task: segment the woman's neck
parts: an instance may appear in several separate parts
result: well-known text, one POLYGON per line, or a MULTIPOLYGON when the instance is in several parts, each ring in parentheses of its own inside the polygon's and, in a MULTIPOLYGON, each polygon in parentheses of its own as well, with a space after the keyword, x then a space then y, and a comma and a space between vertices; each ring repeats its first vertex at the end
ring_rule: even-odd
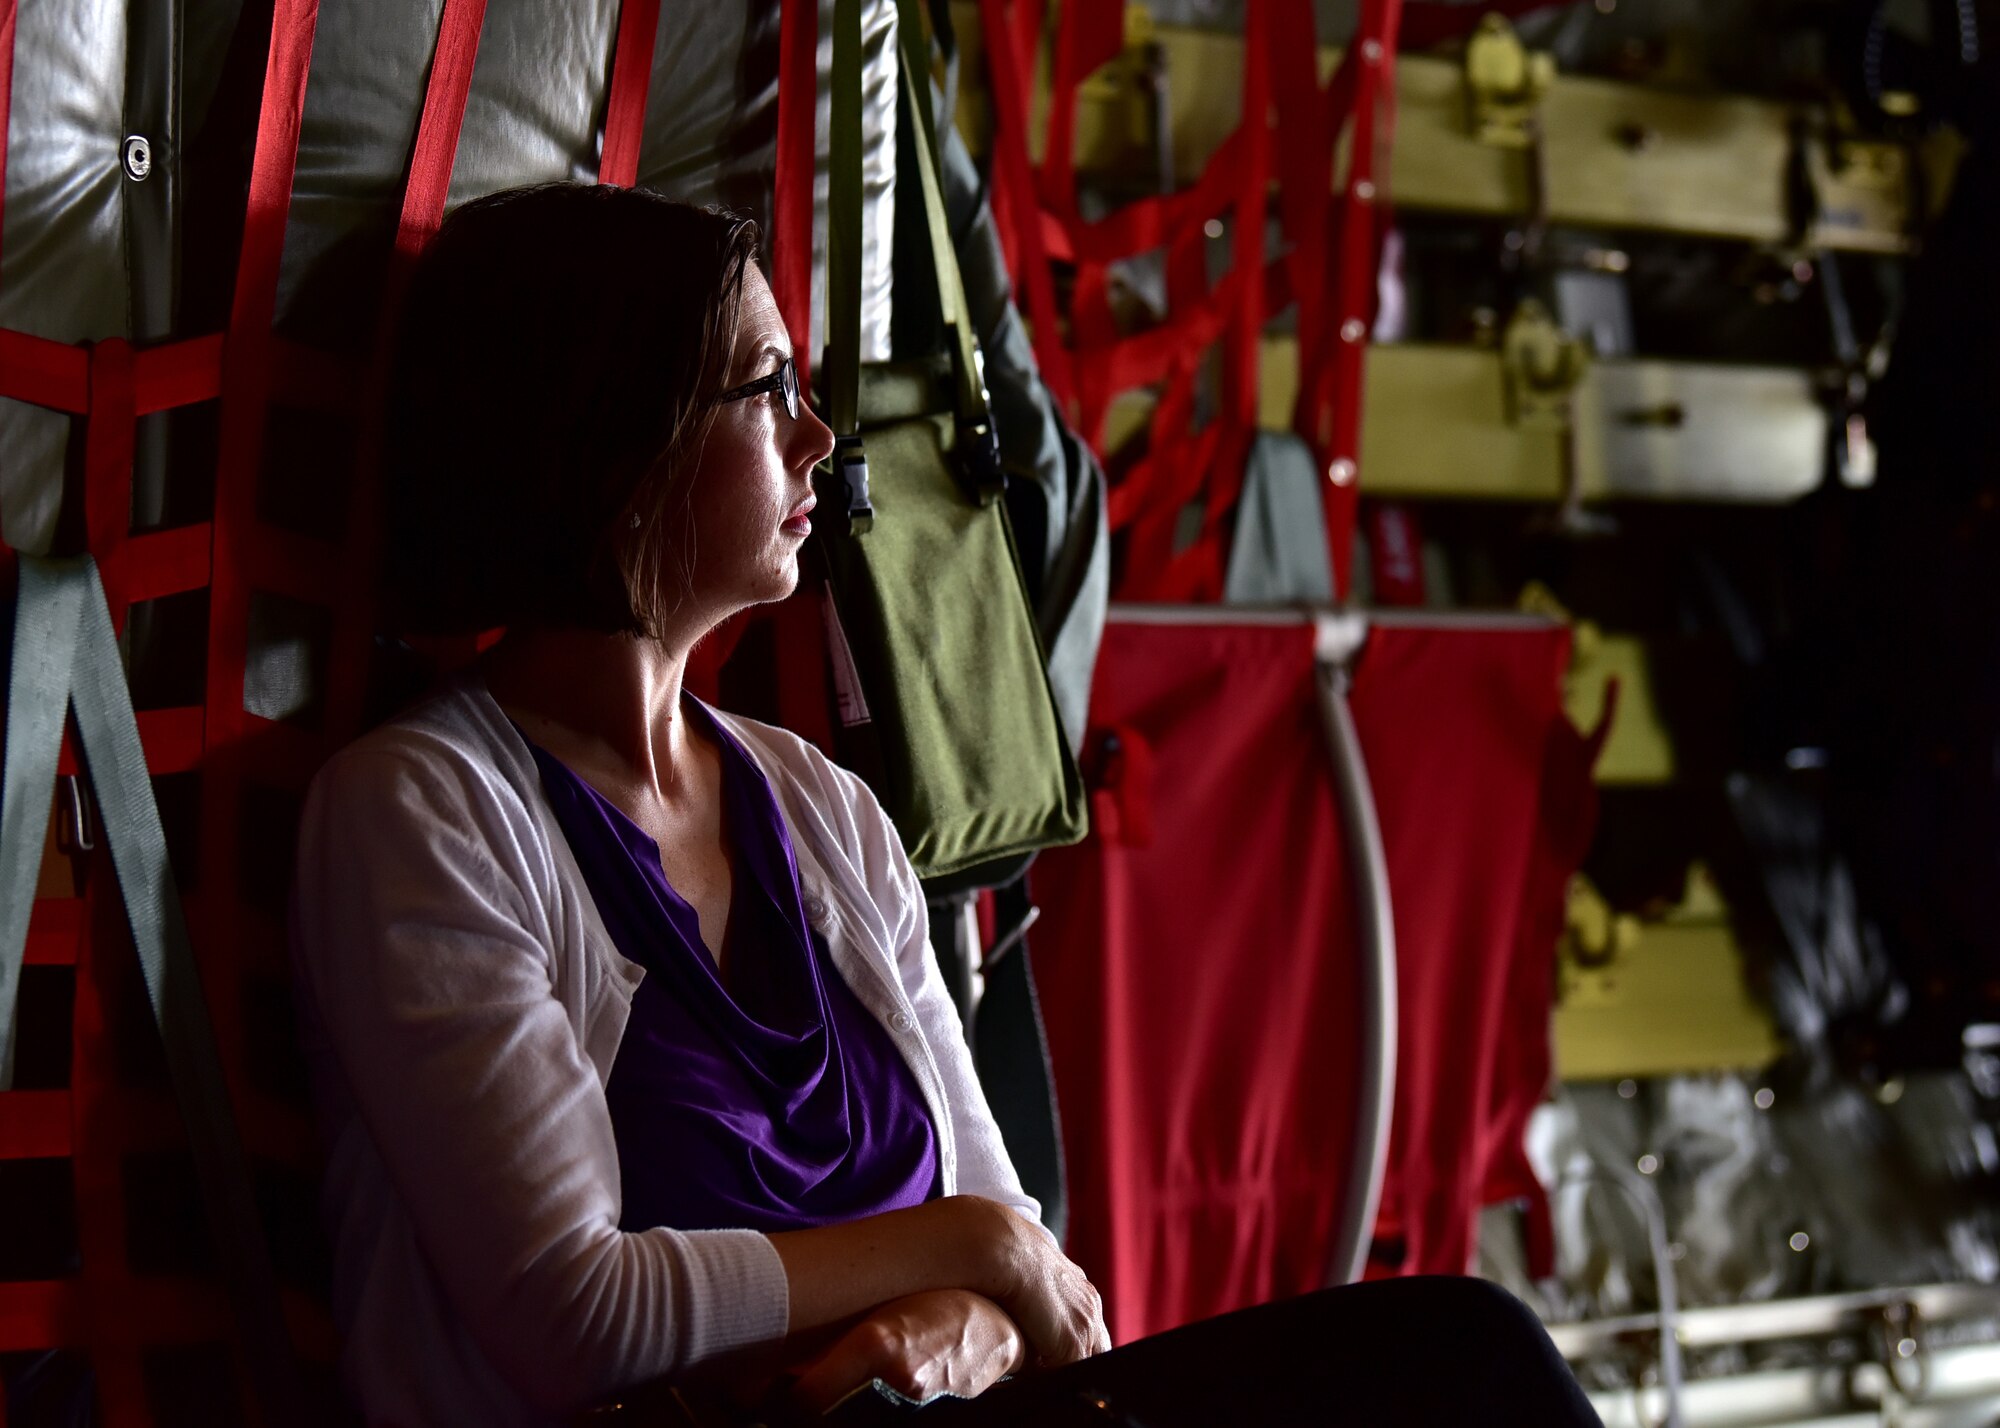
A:
POLYGON ((533 739, 570 763, 604 768, 652 789, 670 802, 689 769, 688 725, 679 707, 688 650, 632 635, 613 635, 577 629, 538 629, 511 633, 480 658, 480 670, 495 701, 533 739))

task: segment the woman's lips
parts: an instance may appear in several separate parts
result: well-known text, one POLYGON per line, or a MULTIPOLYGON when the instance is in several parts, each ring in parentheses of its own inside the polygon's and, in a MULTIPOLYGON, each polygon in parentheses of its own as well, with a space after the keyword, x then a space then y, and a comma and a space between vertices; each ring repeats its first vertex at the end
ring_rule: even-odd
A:
POLYGON ((810 514, 816 504, 816 498, 809 497, 784 520, 781 527, 787 532, 803 536, 810 534, 810 514))

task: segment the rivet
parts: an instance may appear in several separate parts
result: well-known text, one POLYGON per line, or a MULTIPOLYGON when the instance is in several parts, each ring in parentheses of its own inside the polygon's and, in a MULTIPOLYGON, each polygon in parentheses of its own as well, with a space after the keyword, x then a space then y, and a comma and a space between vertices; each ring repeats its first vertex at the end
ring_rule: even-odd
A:
POLYGON ((1638 1093, 1638 1085, 1635 1079, 1625 1078, 1618 1083, 1616 1090, 1619 1098, 1629 1100, 1634 1099, 1638 1093))
POLYGON ((144 181, 152 170, 152 153, 149 139, 142 135, 127 136, 122 147, 123 166, 128 177, 135 181, 144 181))
POLYGON ((1341 457, 1334 460, 1328 468, 1328 479, 1335 486, 1344 487, 1352 484, 1356 477, 1356 464, 1351 458, 1341 457))
POLYGON ((1753 1103, 1758 1110, 1770 1110, 1774 1104, 1775 1095, 1772 1089, 1768 1087, 1759 1087, 1753 1095, 1753 1103))
POLYGON ((1370 180, 1364 178, 1356 181, 1352 188, 1353 195, 1357 201, 1364 203, 1372 202, 1376 193, 1376 185, 1370 180))
POLYGON ((1808 1248, 1811 1242, 1808 1234, 1802 1231, 1792 1233, 1788 1241, 1789 1247, 1795 1252, 1802 1252, 1808 1248))
POLYGON ((1343 341, 1351 344, 1361 342, 1366 334, 1366 325, 1359 317, 1350 317, 1341 324, 1340 335, 1343 341))
POLYGON ((1651 1153, 1641 1154, 1637 1161, 1637 1168, 1641 1174, 1652 1176, 1658 1171, 1660 1163, 1658 1157, 1651 1153))
POLYGON ((1204 235, 1212 240, 1222 237, 1224 232, 1224 226, 1221 220, 1216 218, 1211 218, 1204 223, 1203 228, 1204 235))
POLYGON ((1361 47, 1361 54, 1365 62, 1372 65, 1379 63, 1383 53, 1383 49, 1379 40, 1371 38, 1364 41, 1361 47))
POLYGON ((1896 1348, 1897 1356, 1907 1359, 1912 1357, 1916 1354, 1918 1346, 1914 1338, 1906 1337, 1899 1339, 1896 1348))

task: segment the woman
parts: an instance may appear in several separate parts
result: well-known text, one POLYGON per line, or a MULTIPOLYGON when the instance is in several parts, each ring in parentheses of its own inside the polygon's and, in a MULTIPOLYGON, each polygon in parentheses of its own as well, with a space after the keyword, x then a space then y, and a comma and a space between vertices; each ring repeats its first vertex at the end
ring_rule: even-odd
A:
MULTIPOLYGON (((786 331, 755 262, 751 224, 636 192, 550 184, 469 203, 447 222, 418 269, 404 316, 389 423, 390 571, 402 622, 415 630, 508 632, 465 674, 333 759, 312 788, 301 829, 293 930, 299 1004, 325 1130, 345 1375, 372 1423, 547 1423, 662 1381, 809 1414, 878 1379, 915 1397, 979 1394, 1005 1375, 1032 1369, 980 1401, 921 1410, 1038 1423, 1092 1408, 1121 1362, 1140 1382, 1196 1402, 1185 1356, 1201 1353, 1231 1403, 1277 1362, 1301 1386, 1400 1332, 1391 1294, 1338 1356, 1332 1318, 1238 1316, 1085 1363, 1108 1346, 1096 1292, 1038 1224, 993 1124, 929 946, 923 898, 891 826, 866 788, 793 735, 709 709, 681 690, 689 651, 731 613, 791 592, 829 434, 797 388, 786 331)), ((1535 1370, 1534 1423, 1562 1422, 1545 1405, 1581 1403, 1514 1307, 1452 1302, 1448 1291, 1421 1312, 1503 1345, 1504 1371, 1535 1370)))

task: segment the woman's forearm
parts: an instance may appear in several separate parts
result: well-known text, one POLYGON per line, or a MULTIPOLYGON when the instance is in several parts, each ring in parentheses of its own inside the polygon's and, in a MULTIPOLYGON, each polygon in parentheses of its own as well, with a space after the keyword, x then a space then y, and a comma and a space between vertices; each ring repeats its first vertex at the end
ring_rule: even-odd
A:
POLYGON ((959 1195, 838 1225, 770 1236, 788 1278, 790 1302, 789 1331, 795 1335, 846 1321, 889 1301, 936 1290, 965 1289, 997 1302, 1017 1323, 1041 1365, 1063 1364, 1109 1347, 1098 1293, 1039 1227, 1012 1209, 976 1196, 959 1195))
POLYGON ((970 1196, 956 1196, 831 1226, 770 1235, 783 1264, 790 1287, 790 1332, 796 1335, 847 1322, 891 1300, 933 1290, 965 1288, 1003 1302, 1017 1290, 1009 1275, 1015 1270, 1014 1228, 1003 1217, 1019 1218, 1003 1205, 970 1196))

